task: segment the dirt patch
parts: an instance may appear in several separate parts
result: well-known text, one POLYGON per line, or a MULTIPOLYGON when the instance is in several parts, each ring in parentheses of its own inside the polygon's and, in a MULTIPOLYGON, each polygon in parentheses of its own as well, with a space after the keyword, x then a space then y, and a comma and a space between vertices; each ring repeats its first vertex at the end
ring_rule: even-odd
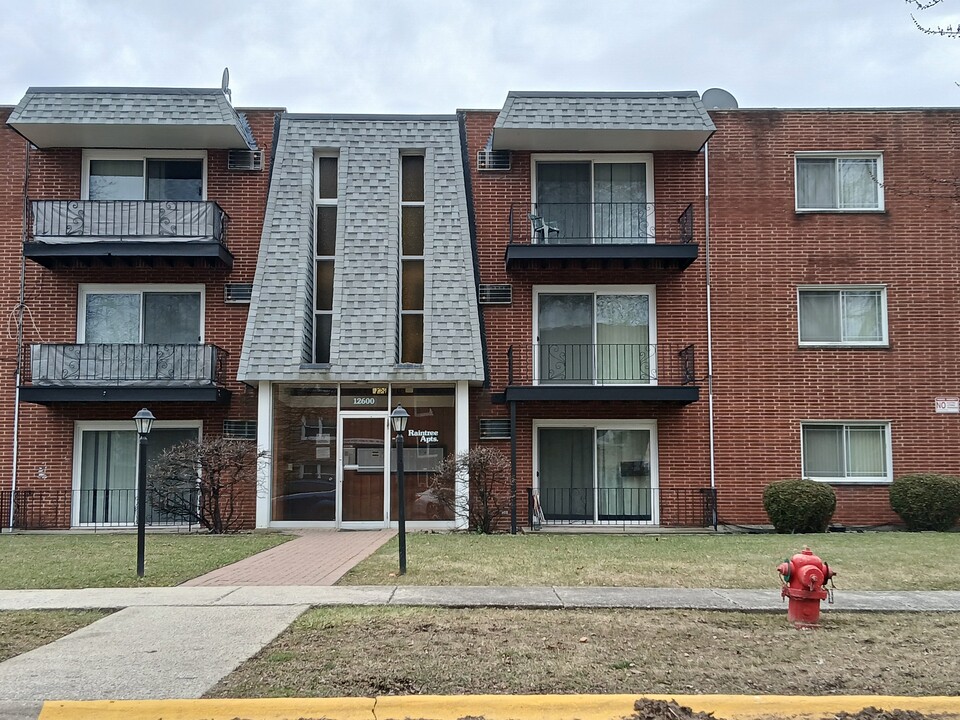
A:
POLYGON ((634 705, 635 713, 624 720, 721 720, 714 717, 712 713, 695 712, 691 708, 680 705, 674 701, 669 701, 645 699, 638 699, 634 705))
MULTIPOLYGON (((615 694, 763 694, 880 695, 960 695, 960 676, 954 671, 960 651, 960 613, 827 613, 820 630, 799 632, 780 614, 679 611, 461 609, 378 607, 339 607, 310 610, 277 639, 209 692, 214 697, 323 697, 428 694, 547 694, 592 693, 615 694)), ((854 720, 887 720, 867 717, 854 720)))
MULTIPOLYGON (((622 720, 724 720, 709 713, 697 712, 688 707, 680 705, 674 701, 640 699, 635 702, 635 713, 622 720)), ((885 710, 870 706, 855 713, 841 712, 824 718, 821 720, 944 720, 957 716, 936 714, 928 715, 915 711, 898 709, 885 710)), ((783 720, 782 718, 771 716, 762 720, 783 720)))
POLYGON ((890 710, 885 710, 870 706, 855 713, 839 712, 829 720, 843 720, 944 720, 956 716, 939 714, 927 715, 911 710, 894 709, 890 710))

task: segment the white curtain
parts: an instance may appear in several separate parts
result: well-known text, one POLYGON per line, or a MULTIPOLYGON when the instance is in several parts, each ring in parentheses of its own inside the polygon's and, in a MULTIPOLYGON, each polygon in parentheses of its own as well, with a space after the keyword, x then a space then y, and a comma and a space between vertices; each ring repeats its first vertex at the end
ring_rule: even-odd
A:
POLYGON ((132 524, 135 520, 136 461, 137 455, 136 432, 131 431, 83 431, 81 438, 81 472, 79 492, 79 523, 84 524, 132 524))
POLYGON ((803 458, 804 462, 803 473, 805 477, 822 477, 835 478, 844 476, 844 460, 842 430, 842 426, 830 426, 811 425, 803 427, 803 458))
POLYGON ((652 349, 649 343, 649 297, 645 295, 596 295, 597 351, 597 378, 604 383, 636 384, 649 382, 651 377, 651 359, 652 349))
POLYGON ((594 171, 594 243, 644 243, 652 241, 648 226, 648 211, 646 185, 646 163, 595 163, 594 171))
POLYGON ((805 158, 798 160, 796 165, 797 177, 797 199, 799 208, 828 209, 836 206, 836 169, 835 160, 826 158, 821 159, 805 158))
POLYGON ((879 341, 883 340, 882 327, 880 291, 845 291, 842 296, 843 304, 843 339, 850 341, 879 341))
POLYGON ((866 209, 878 207, 878 190, 877 163, 876 159, 850 159, 838 159, 839 169, 840 205, 841 209, 866 209))
POLYGON ((648 519, 651 515, 652 497, 650 463, 650 432, 646 430, 597 430, 597 452, 599 507, 600 515, 612 518, 631 519, 648 519))
POLYGON ((885 430, 881 427, 847 427, 846 432, 847 438, 847 477, 886 477, 886 466, 885 430))
POLYGON ((878 163, 876 158, 800 158, 796 164, 797 199, 799 209, 873 209, 879 207, 879 192, 878 163))

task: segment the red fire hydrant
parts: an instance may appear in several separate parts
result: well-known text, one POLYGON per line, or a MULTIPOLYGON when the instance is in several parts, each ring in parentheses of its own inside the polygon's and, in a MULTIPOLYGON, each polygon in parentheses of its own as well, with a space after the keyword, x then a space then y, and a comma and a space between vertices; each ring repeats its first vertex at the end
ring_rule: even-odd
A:
POLYGON ((798 628, 819 626, 820 602, 827 598, 832 603, 832 592, 826 589, 827 582, 836 575, 822 559, 813 554, 809 547, 804 547, 802 551, 779 565, 778 570, 783 584, 781 596, 789 599, 788 608, 788 618, 798 628))

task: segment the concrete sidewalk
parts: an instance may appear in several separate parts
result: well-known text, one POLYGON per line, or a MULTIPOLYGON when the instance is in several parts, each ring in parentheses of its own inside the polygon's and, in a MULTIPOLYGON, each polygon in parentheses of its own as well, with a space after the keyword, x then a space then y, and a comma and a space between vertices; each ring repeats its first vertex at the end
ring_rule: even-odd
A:
MULTIPOLYGON (((0 590, 0 610, 159 607, 299 607, 355 604, 366 605, 468 607, 691 609, 737 611, 786 611, 778 589, 702 589, 603 587, 360 586, 249 586, 195 587, 179 586, 163 588, 99 588, 64 590, 0 590)), ((836 590, 834 604, 823 603, 824 610, 843 611, 915 612, 960 612, 960 591, 854 591, 836 590)))
MULTIPOLYGON (((786 612, 777 589, 749 590, 603 587, 327 586, 190 586, 163 588, 113 588, 66 590, 0 590, 0 610, 92 608, 123 608, 116 613, 48 645, 0 663, 0 720, 35 719, 42 700, 96 700, 197 698, 276 637, 308 607, 343 605, 536 608, 625 608, 648 609, 683 608, 706 610, 786 612)), ((834 611, 960 611, 960 592, 837 591, 835 604, 823 606, 834 611)))

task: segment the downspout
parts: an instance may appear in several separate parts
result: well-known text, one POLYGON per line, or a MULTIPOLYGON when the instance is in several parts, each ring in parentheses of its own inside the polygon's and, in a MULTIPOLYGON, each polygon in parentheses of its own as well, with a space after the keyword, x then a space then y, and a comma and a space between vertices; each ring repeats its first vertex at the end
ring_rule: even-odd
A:
POLYGON ((25 306, 25 267, 24 246, 27 239, 29 202, 28 196, 29 184, 29 170, 30 144, 25 142, 22 221, 21 236, 21 254, 18 303, 16 310, 17 336, 17 351, 15 371, 15 392, 14 405, 11 489, 9 505, 8 527, 11 531, 14 525, 15 515, 15 497, 18 471, 20 387, 22 374, 23 352, 23 322, 25 306))
POLYGON ((709 142, 705 142, 704 147, 705 227, 705 271, 706 275, 705 290, 707 330, 707 347, 708 369, 707 377, 708 387, 710 475, 710 486, 712 498, 712 522, 715 532, 718 528, 718 508, 716 488, 715 451, 713 345, 711 301, 710 242, 710 196, 709 173, 709 142))

